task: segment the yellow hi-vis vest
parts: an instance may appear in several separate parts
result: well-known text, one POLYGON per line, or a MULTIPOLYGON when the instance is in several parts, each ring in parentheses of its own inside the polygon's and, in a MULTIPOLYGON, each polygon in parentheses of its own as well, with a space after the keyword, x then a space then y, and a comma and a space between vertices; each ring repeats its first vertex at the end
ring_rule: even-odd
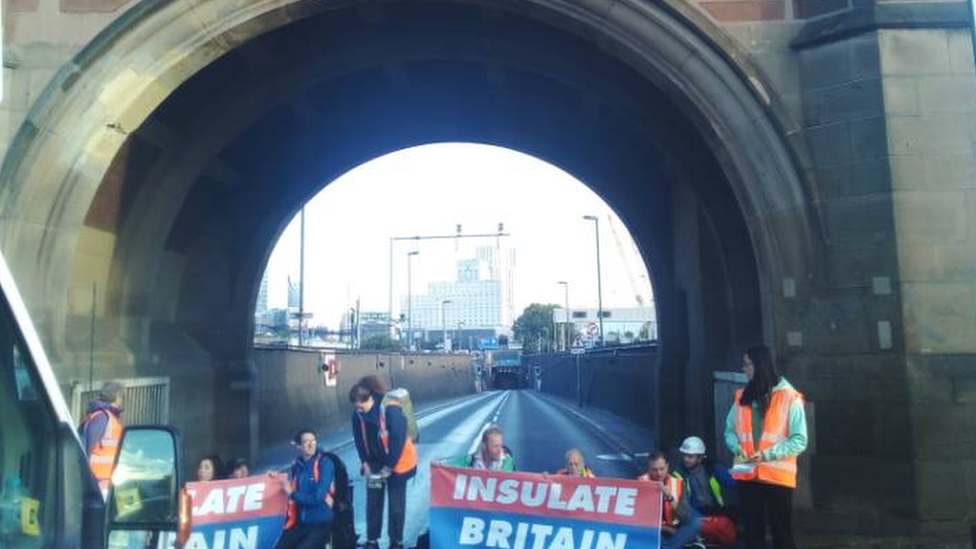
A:
MULTIPOLYGON (((757 451, 763 451, 786 439, 789 435, 789 412, 794 402, 803 400, 802 394, 791 388, 773 390, 763 422, 763 430, 757 451)), ((736 480, 752 480, 792 488, 796 488, 797 461, 796 456, 789 456, 780 459, 760 462, 747 472, 737 468, 733 468, 732 475, 736 480)), ((739 389, 735 394, 736 418, 736 433, 742 452, 747 456, 752 456, 757 452, 753 438, 752 417, 752 406, 742 406, 740 402, 743 390, 739 389)))

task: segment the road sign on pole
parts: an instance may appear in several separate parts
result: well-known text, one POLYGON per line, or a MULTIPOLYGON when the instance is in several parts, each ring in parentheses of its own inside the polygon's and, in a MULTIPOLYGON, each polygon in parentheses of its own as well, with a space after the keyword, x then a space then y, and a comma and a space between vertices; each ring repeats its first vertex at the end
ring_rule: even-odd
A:
POLYGON ((581 334, 575 334, 574 340, 570 350, 573 355, 585 354, 585 347, 582 338, 581 334))

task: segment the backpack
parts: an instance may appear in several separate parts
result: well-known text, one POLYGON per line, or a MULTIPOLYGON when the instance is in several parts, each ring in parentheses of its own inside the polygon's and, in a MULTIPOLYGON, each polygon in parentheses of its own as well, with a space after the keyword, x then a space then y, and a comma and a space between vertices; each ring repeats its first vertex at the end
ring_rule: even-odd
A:
POLYGON ((342 460, 335 454, 331 452, 324 452, 324 456, 328 457, 332 462, 335 470, 335 483, 336 489, 335 496, 334 517, 332 527, 332 548, 337 549, 355 549, 358 539, 355 529, 353 498, 353 488, 350 482, 348 472, 342 460))
POLYGON ((386 393, 383 397, 380 404, 381 407, 380 412, 383 418, 385 418, 386 407, 390 401, 394 401, 398 403, 407 421, 407 434, 415 443, 419 441, 419 430, 414 412, 410 395, 407 389, 403 388, 397 388, 386 393))

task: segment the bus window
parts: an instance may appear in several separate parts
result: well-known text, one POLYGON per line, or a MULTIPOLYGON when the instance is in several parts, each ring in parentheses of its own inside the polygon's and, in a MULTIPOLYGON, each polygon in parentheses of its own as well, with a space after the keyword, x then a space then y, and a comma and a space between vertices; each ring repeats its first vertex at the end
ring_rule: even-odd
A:
POLYGON ((0 548, 31 549, 50 546, 55 531, 56 509, 56 457, 57 441, 55 416, 45 397, 43 388, 5 300, 0 300, 0 548))

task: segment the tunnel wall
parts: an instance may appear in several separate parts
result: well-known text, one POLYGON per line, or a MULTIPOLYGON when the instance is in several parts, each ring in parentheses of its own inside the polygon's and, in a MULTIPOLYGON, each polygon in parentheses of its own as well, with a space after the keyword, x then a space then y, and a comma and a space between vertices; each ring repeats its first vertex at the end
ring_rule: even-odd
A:
POLYGON ((476 391, 474 371, 471 356, 462 354, 423 354, 409 355, 354 352, 336 352, 339 370, 335 387, 327 387, 321 370, 322 352, 318 350, 304 349, 256 348, 254 354, 258 384, 259 443, 261 448, 268 448, 290 439, 296 430, 307 425, 326 429, 346 427, 353 409, 348 401, 349 390, 362 376, 376 374, 388 388, 401 387, 409 390, 415 406, 428 402, 471 394, 476 391))
MULTIPOLYGON (((658 436, 658 407, 647 404, 659 401, 657 379, 658 351, 656 346, 612 352, 588 353, 579 357, 581 406, 598 408, 628 419, 649 428, 656 440, 658 436)), ((541 391, 579 403, 577 389, 576 356, 566 353, 526 356, 523 361, 534 373, 538 367, 541 391)))

